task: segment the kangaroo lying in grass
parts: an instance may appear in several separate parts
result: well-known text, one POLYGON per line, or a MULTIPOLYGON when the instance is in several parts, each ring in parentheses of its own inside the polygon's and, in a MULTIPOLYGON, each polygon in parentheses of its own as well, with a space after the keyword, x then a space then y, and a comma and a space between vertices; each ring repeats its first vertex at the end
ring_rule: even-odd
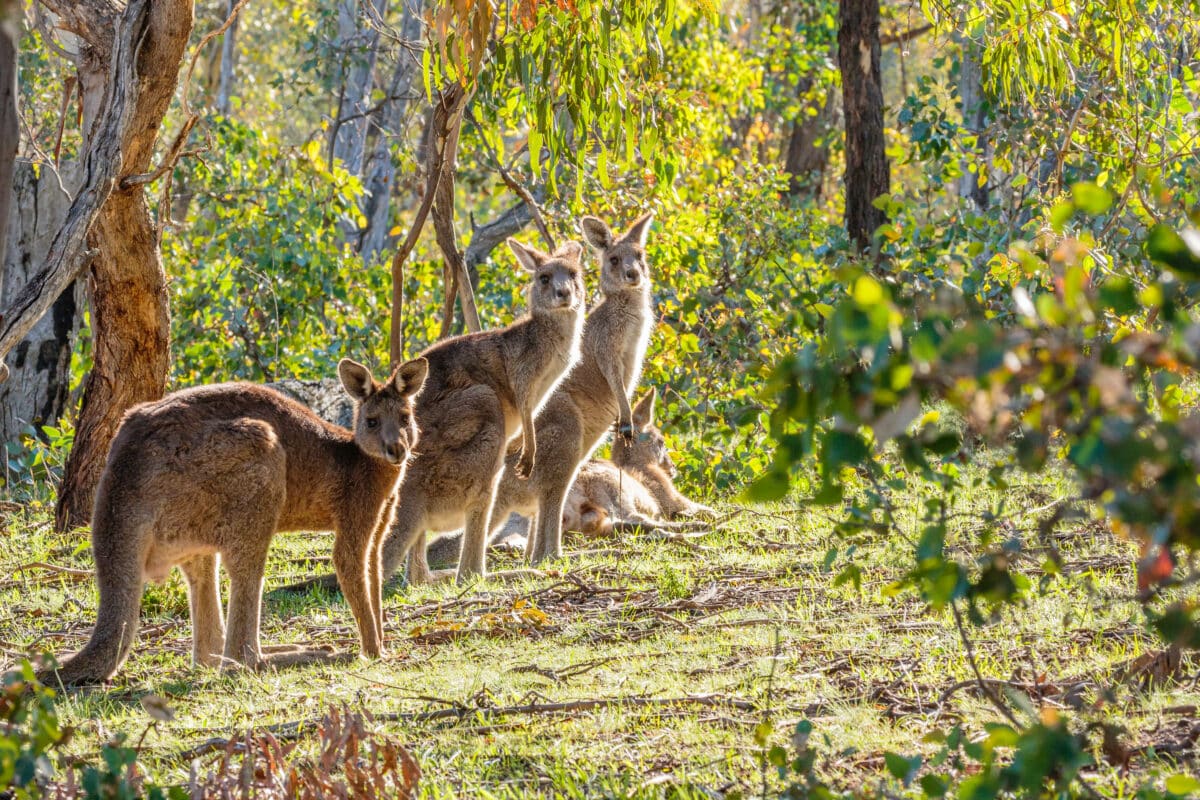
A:
MULTIPOLYGON (((127 413, 113 441, 95 500, 92 540, 100 598, 97 624, 87 645, 57 670, 57 679, 66 686, 110 680, 126 659, 136 637, 144 583, 163 580, 178 565, 186 577, 193 630, 193 660, 205 665, 296 663, 328 657, 322 650, 264 656, 259 643, 262 586, 269 544, 277 531, 335 529, 333 560, 339 582, 357 623, 363 654, 373 658, 382 655, 381 548, 394 512, 397 490, 418 437, 413 401, 425 381, 428 365, 423 358, 405 363, 381 386, 366 367, 344 358, 337 369, 343 385, 355 404, 354 432, 320 420, 310 409, 267 388, 241 383, 211 385, 176 392, 159 401, 140 404, 127 413), (223 625, 217 570, 219 560, 230 577, 228 617, 223 625)), ((53 682, 55 673, 47 670, 43 678, 53 682)))
MULTIPOLYGON (((648 531, 679 532, 702 527, 699 521, 680 521, 680 518, 715 516, 715 510, 684 497, 674 485, 675 467, 666 448, 663 434, 654 421, 656 392, 652 389, 641 397, 632 410, 634 436, 629 440, 617 439, 613 445, 613 460, 591 459, 583 464, 568 494, 563 508, 562 529, 590 536, 606 536, 638 528, 648 531)), ((529 520, 515 514, 494 531, 490 545, 519 543, 529 530, 529 520)), ((447 563, 456 558, 461 539, 459 534, 441 538, 429 547, 428 558, 435 563, 447 563)))
POLYGON ((667 450, 662 432, 654 425, 655 390, 651 389, 639 400, 632 413, 634 432, 633 437, 616 437, 612 444, 612 461, 593 459, 583 465, 568 495, 563 512, 563 529, 594 536, 605 536, 634 527, 672 531, 695 526, 671 522, 677 518, 716 514, 713 509, 690 500, 677 490, 673 482, 676 470, 667 450))

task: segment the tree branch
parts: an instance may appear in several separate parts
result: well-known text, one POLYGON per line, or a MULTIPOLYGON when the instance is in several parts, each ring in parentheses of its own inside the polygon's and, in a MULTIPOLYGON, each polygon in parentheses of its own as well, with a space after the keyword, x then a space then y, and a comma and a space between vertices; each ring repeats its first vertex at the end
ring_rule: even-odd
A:
MULTIPOLYGON (((401 364, 403 353, 402 326, 403 292, 403 267, 408 257, 414 249, 433 204, 435 195, 447 162, 446 155, 449 141, 444 138, 439 141, 429 142, 429 165, 424 195, 408 234, 393 257, 391 265, 392 289, 392 313, 390 322, 389 353, 392 369, 401 364)), ((439 107, 443 108, 452 103, 456 106, 465 102, 465 94, 458 84, 454 83, 441 93, 439 107)), ((431 122, 431 132, 436 129, 431 122)))
MULTIPOLYGON (((441 106, 435 110, 433 128, 435 136, 444 137, 443 154, 439 180, 436 186, 432 212, 436 238, 445 260, 462 307, 464 320, 469 331, 478 333, 481 327, 469 273, 458 245, 454 222, 454 191, 455 163, 467 97, 464 92, 454 107, 441 106)), ((443 336, 449 332, 450 313, 443 320, 443 336)), ((447 304, 447 309, 452 310, 452 298, 447 304)))
POLYGON ((109 87, 105 101, 107 107, 99 117, 95 132, 83 162, 83 180, 62 226, 52 241, 42 270, 31 279, 0 317, 0 383, 7 379, 9 370, 1 361, 17 343, 22 340, 87 264, 87 235, 102 206, 114 189, 118 172, 123 164, 122 143, 133 118, 138 84, 137 53, 146 34, 149 17, 149 0, 131 0, 120 16, 117 28, 131 30, 132 35, 115 34, 115 50, 110 68, 109 87))
POLYGON ((897 44, 905 44, 914 39, 919 37, 933 29, 933 24, 926 24, 900 32, 894 32, 888 35, 880 37, 880 46, 886 46, 897 44))
MULTIPOLYGON (((557 249, 556 243, 545 221, 541 208, 528 189, 516 179, 503 164, 499 154, 489 145, 488 149, 497 170, 505 184, 527 204, 530 210, 532 218, 535 222, 550 252, 557 249)), ((480 139, 484 144, 488 145, 486 137, 482 135, 482 130, 478 121, 468 108, 466 114, 474 127, 481 132, 480 139)))
POLYGON ((469 270, 473 270, 489 256, 491 252, 508 238, 520 232, 533 218, 530 204, 522 201, 515 204, 491 221, 474 229, 470 242, 465 252, 465 261, 469 270))

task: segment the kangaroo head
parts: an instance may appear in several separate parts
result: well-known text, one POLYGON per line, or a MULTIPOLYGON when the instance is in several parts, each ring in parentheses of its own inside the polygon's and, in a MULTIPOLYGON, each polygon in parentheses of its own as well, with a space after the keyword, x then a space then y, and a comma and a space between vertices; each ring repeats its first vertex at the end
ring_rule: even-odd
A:
POLYGON ((612 460, 619 468, 644 469, 651 466, 658 466, 670 477, 676 477, 676 468, 667 449, 663 433, 654 425, 654 408, 656 396, 656 389, 652 388, 638 400, 632 411, 632 418, 634 433, 632 440, 626 440, 619 436, 615 437, 612 447, 612 460))
POLYGON ((338 366, 338 373, 343 386, 354 403, 354 439, 359 448, 368 455, 399 465, 406 462, 417 442, 418 431, 414 417, 414 398, 422 387, 428 372, 428 361, 424 358, 417 358, 398 367, 387 381, 381 384, 375 381, 368 368, 350 359, 342 359, 338 366))
POLYGON ((582 247, 578 242, 568 242, 549 254, 510 238, 507 242, 523 268, 532 274, 533 279, 529 289, 529 306, 532 315, 561 311, 569 311, 577 313, 582 310, 585 297, 581 259, 582 247))
POLYGON ((596 217, 586 216, 581 219, 580 226, 586 241, 600 253, 601 274, 600 287, 605 294, 649 286, 649 273, 645 253, 645 245, 650 225, 653 219, 653 211, 636 219, 622 237, 616 238, 606 223, 596 217))

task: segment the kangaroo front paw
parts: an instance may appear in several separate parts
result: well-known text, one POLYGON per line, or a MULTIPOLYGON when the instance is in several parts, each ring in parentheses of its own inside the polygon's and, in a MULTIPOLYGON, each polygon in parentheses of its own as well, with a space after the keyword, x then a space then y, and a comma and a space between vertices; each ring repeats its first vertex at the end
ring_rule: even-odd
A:
POLYGON ((529 478, 532 473, 534 465, 534 453, 522 449, 520 457, 516 465, 516 470, 519 477, 523 479, 529 478))
POLYGON ((618 423, 616 430, 618 436, 627 442, 631 442, 634 437, 634 430, 631 423, 618 423))

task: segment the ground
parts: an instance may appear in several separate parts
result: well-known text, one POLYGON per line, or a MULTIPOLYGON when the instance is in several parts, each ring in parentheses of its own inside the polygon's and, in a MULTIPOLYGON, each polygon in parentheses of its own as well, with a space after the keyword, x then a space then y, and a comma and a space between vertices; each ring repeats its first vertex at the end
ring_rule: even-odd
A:
MULTIPOLYGON (((151 773, 166 781, 185 781, 194 755, 202 769, 218 757, 220 739, 268 725, 284 738, 334 705, 367 710, 377 718, 369 724, 405 744, 422 767, 422 797, 520 797, 535 793, 565 797, 718 797, 762 792, 764 755, 754 731, 765 718, 773 723, 768 745, 787 745, 796 721, 807 718, 829 742, 825 773, 849 783, 879 780, 886 752, 932 751, 926 735, 961 722, 972 733, 999 717, 980 692, 951 613, 931 610, 912 594, 887 591, 913 546, 908 540, 860 540, 850 558, 863 568, 861 586, 834 580, 847 561, 847 543, 832 532, 831 510, 794 504, 742 509, 724 504, 731 516, 721 530, 681 543, 633 535, 616 541, 570 542, 570 555, 539 578, 517 583, 392 590, 386 599, 388 655, 384 660, 252 674, 192 668, 187 603, 181 577, 147 589, 136 652, 110 687, 67 693, 59 710, 78 730, 70 751, 85 756, 118 731, 138 739, 151 721, 140 699, 149 693, 164 697, 175 718, 146 733, 141 749, 151 773)), ((1028 601, 981 628, 968 626, 982 674, 1023 692, 1042 708, 1092 706, 1109 686, 1104 718, 1123 725, 1130 775, 1122 775, 1097 747, 1093 784, 1116 797, 1135 781, 1195 769, 1197 664, 1190 655, 1164 686, 1151 678, 1161 644, 1145 633, 1134 594, 1134 547, 1110 534, 1100 519, 1075 519, 1053 534, 1067 562, 1063 576, 1044 577, 1031 527, 1055 503, 1070 499, 1071 485, 1052 474, 1009 487, 1005 536, 1022 536, 1026 549, 1017 566, 1035 582, 1028 601), (1122 677, 1137 660, 1152 662, 1144 674, 1122 677)), ((85 642, 97 605, 86 534, 54 535, 48 510, 33 505, 10 506, 0 542, 0 642, 6 663, 38 649, 67 654, 85 642)), ((273 589, 328 568, 330 534, 287 534, 277 538, 268 569, 263 644, 317 643, 352 652, 357 644, 350 612, 340 596, 283 594, 273 589)), ((959 501, 965 511, 996 503, 997 496, 984 493, 959 501)), ((765 773, 768 787, 782 787, 772 768, 765 773)), ((514 556, 501 556, 493 565, 515 566, 514 556)))

